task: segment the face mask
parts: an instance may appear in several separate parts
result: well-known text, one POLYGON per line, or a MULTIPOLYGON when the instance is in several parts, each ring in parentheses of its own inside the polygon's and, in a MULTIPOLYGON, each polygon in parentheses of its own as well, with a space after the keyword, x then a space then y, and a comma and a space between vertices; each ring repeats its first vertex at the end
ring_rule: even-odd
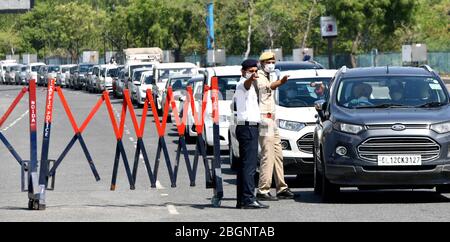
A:
POLYGON ((275 71, 275 64, 266 64, 264 67, 264 71, 268 73, 271 73, 275 71))

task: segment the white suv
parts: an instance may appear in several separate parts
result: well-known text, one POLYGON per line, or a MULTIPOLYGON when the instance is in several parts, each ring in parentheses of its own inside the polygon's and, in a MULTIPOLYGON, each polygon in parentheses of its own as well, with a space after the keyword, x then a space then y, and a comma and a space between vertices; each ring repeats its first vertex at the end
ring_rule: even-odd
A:
MULTIPOLYGON (((290 75, 290 77, 287 83, 276 90, 275 95, 276 111, 275 116, 280 135, 283 152, 285 172, 286 175, 312 175, 314 163, 313 158, 313 137, 317 119, 316 117, 317 113, 314 107, 314 103, 319 100, 324 98, 325 88, 334 76, 337 70, 320 70, 304 70, 281 72, 280 76, 290 75)), ((230 134, 232 141, 230 145, 230 162, 235 162, 239 156, 239 146, 235 132, 235 125, 230 126, 230 134)))

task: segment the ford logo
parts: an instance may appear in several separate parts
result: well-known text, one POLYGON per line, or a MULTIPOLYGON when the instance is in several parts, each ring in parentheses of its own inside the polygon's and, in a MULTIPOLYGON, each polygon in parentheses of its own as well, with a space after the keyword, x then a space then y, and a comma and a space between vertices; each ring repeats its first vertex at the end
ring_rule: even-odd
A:
POLYGON ((406 130, 406 126, 401 124, 397 124, 392 126, 392 130, 397 131, 402 131, 406 130))

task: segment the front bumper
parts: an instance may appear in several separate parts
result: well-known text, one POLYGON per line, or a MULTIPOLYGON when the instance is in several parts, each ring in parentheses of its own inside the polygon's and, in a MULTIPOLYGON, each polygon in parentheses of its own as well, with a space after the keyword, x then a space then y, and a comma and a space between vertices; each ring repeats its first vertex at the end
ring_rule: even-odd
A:
POLYGON ((377 170, 380 168, 342 165, 326 165, 326 177, 333 183, 342 185, 357 186, 417 186, 428 185, 433 186, 437 185, 450 184, 450 165, 443 165, 424 167, 419 167, 415 170, 410 171, 406 170, 377 170))
MULTIPOLYGON (((447 134, 438 134, 433 131, 426 129, 419 129, 400 132, 389 130, 369 130, 357 135, 353 135, 344 133, 334 130, 325 138, 323 149, 325 166, 325 175, 332 183, 349 186, 410 186, 450 184, 450 159, 449 154, 450 136, 447 134), (362 143, 370 138, 384 138, 387 137, 396 137, 400 138, 409 137, 415 137, 432 139, 440 146, 439 157, 429 161, 423 161, 421 166, 396 166, 392 167, 384 166, 379 166, 377 161, 371 161, 361 158, 358 148, 362 143), (335 151, 337 146, 343 146, 347 148, 348 152, 347 156, 339 156, 335 151)), ((406 152, 399 152, 400 156, 406 152)), ((377 155, 386 155, 382 153, 377 155)))

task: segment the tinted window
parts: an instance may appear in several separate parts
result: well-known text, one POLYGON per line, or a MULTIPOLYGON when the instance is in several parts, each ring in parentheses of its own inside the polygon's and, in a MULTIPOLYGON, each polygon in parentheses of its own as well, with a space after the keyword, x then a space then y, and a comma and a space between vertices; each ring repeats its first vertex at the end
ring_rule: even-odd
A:
POLYGON ((87 73, 90 69, 92 66, 93 65, 80 65, 79 70, 80 73, 87 73))
POLYGON ((58 66, 51 66, 49 67, 48 68, 48 72, 59 72, 60 71, 60 67, 58 66))
POLYGON ((313 107, 315 102, 319 100, 324 99, 325 92, 325 88, 328 84, 332 78, 309 78, 307 79, 291 79, 284 85, 279 88, 276 93, 276 102, 279 106, 288 107, 313 107))
POLYGON ((37 72, 40 68, 42 66, 32 66, 31 69, 32 72, 37 72))
POLYGON ((381 107, 386 106, 405 107, 420 106, 429 103, 437 103, 448 104, 448 99, 444 87, 439 81, 431 77, 414 77, 406 76, 404 77, 382 77, 360 78, 352 78, 344 79, 340 82, 337 95, 338 105, 348 108, 368 108, 380 106, 381 107))
POLYGON ((118 77, 119 73, 119 69, 118 68, 116 69, 109 69, 107 75, 107 77, 118 77))
POLYGON ((152 84, 153 79, 153 75, 149 75, 151 76, 147 76, 144 81, 146 83, 144 84, 148 84, 146 85, 152 84))

